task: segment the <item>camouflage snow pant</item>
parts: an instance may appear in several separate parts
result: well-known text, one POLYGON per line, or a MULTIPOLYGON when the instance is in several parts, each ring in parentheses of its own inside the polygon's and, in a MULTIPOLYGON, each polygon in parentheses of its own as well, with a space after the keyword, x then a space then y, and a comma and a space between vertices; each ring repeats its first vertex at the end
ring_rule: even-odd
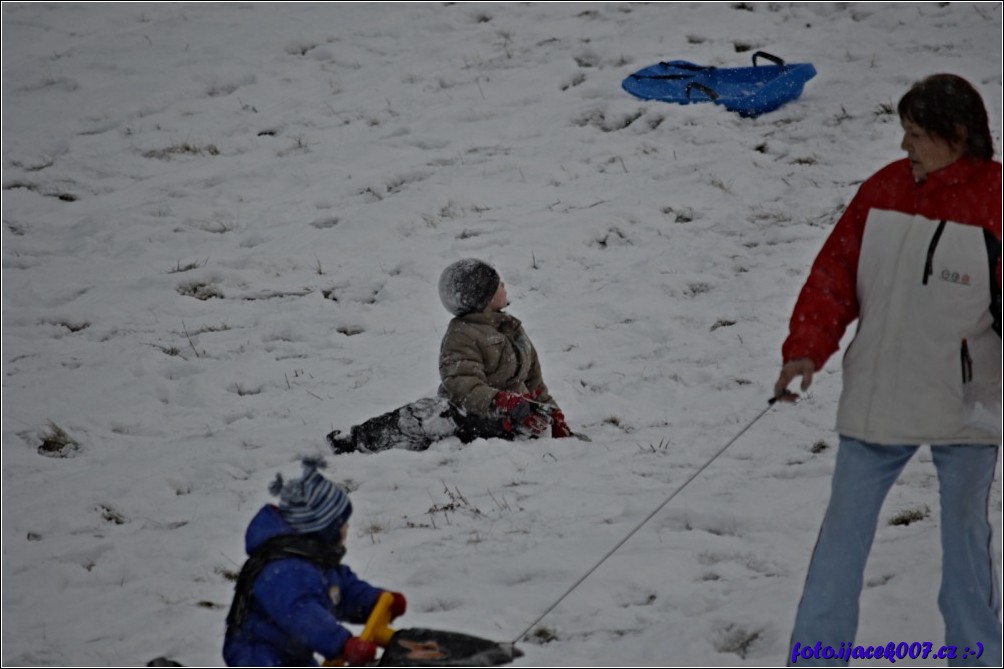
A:
POLYGON ((342 436, 340 431, 336 430, 327 435, 326 440, 336 454, 356 451, 369 453, 396 448, 418 451, 426 450, 432 443, 455 435, 465 444, 480 438, 500 438, 512 440, 514 435, 503 430, 501 418, 469 415, 457 408, 445 398, 439 396, 423 398, 352 427, 348 435, 342 436))

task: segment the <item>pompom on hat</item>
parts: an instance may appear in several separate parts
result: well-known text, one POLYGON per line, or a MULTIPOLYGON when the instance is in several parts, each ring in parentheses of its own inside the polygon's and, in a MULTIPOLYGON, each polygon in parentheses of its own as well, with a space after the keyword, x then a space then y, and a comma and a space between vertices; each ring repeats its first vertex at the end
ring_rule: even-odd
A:
POLYGON ((280 474, 269 486, 269 492, 280 498, 278 506, 281 515, 292 528, 301 534, 320 533, 330 536, 336 536, 341 527, 347 522, 352 512, 352 506, 347 494, 344 490, 321 475, 318 470, 326 467, 325 461, 320 458, 304 458, 302 462, 303 466, 303 475, 298 479, 285 482, 280 474))
POLYGON ((478 259, 468 258, 454 262, 445 269, 441 275, 438 286, 441 300, 445 308, 456 317, 485 310, 491 302, 497 290, 501 280, 496 270, 486 263, 478 259))

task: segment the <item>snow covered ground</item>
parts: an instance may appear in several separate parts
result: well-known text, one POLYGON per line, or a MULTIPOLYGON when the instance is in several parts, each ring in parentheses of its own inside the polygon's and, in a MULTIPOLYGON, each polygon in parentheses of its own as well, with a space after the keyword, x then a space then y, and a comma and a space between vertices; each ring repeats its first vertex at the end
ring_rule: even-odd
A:
MULTIPOLYGON (((3 3, 3 665, 131 666, 164 654, 188 665, 220 665, 224 619, 243 554, 243 532, 276 473, 298 474, 297 456, 325 453, 323 436, 435 391, 439 342, 450 317, 439 303, 435 282, 448 262, 471 255, 495 264, 541 356, 545 378, 571 423, 594 440, 444 442, 424 451, 329 457, 329 476, 351 488, 355 512, 347 562, 365 579, 407 593, 411 606, 402 626, 450 629, 510 642, 763 409, 776 377, 790 310, 812 259, 859 181, 902 154, 895 102, 914 80, 942 70, 966 76, 985 95, 997 148, 1002 144, 1001 3, 38 4, 3 3), (819 70, 799 100, 752 121, 710 105, 679 106, 635 100, 619 88, 625 75, 661 59, 744 67, 759 48, 819 70), (57 426, 77 445, 51 446, 57 426)), ((536 626, 515 665, 782 665, 809 555, 826 501, 836 442, 832 428, 840 382, 839 355, 818 376, 809 400, 770 411, 536 626)), ((937 480, 926 448, 909 466, 887 500, 868 570, 858 643, 943 640, 936 598, 940 576, 937 480), (910 511, 922 518, 905 526, 890 521, 910 511)), ((1000 556, 1000 472, 991 502, 1000 556)))

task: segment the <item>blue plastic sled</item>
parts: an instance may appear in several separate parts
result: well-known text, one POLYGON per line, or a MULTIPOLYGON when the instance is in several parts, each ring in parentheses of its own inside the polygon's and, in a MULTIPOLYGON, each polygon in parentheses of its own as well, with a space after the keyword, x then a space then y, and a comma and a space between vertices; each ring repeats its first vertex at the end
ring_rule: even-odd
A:
POLYGON ((801 95, 805 83, 817 74, 811 63, 786 64, 782 59, 762 51, 758 51, 752 55, 753 67, 733 68, 719 68, 712 66, 702 66, 680 60, 656 63, 628 76, 622 83, 623 89, 637 98, 683 104, 712 101, 744 117, 753 118, 776 109, 801 95), (773 65, 757 66, 758 56, 771 61, 773 65))

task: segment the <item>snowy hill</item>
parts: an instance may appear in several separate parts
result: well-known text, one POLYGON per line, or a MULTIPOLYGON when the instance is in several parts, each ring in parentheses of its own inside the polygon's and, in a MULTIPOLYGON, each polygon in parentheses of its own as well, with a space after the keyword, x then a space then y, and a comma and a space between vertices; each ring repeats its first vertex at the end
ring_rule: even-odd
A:
MULTIPOLYGON (((355 511, 347 561, 364 579, 407 593, 411 607, 403 623, 512 641, 625 535, 763 410, 778 371, 789 313, 813 257, 860 180, 902 155, 895 103, 911 83, 935 71, 964 75, 985 95, 997 149, 1002 145, 1001 7, 1000 3, 84 4, 3 4, 3 664, 130 666, 164 654, 188 665, 220 665, 224 620, 243 553, 243 532, 276 473, 297 474, 297 456, 326 453, 323 437, 436 390, 438 346, 449 317, 436 295, 439 272, 456 258, 479 257, 496 266, 541 357, 546 382, 571 423, 594 440, 438 442, 428 452, 329 456, 329 475, 350 488, 355 511), (707 104, 681 106, 635 100, 620 89, 620 80, 644 65, 677 58, 718 66, 745 66, 758 49, 819 70, 800 99, 752 121, 707 104), (59 430, 75 443, 52 443, 59 430)), ((832 428, 840 382, 839 355, 817 377, 810 399, 770 411, 534 628, 516 665, 782 665, 809 556, 827 499, 836 441, 832 428)), ((858 642, 941 641, 937 480, 924 449, 889 494, 867 572, 858 642), (904 512, 921 519, 893 525, 904 512)), ((991 502, 1000 556, 1000 471, 991 502)))

